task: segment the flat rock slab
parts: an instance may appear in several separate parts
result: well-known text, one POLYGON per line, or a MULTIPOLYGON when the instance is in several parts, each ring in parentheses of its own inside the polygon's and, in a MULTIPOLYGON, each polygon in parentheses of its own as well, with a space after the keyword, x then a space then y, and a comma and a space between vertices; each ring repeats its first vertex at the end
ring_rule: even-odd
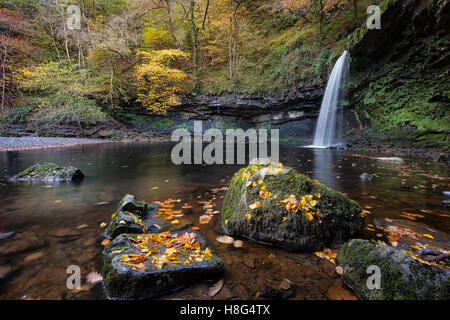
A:
POLYGON ((280 164, 265 164, 259 163, 242 169, 235 174, 225 198, 222 213, 222 227, 227 234, 234 237, 242 236, 254 240, 279 246, 293 250, 318 251, 330 246, 336 246, 344 241, 359 236, 362 232, 364 216, 360 207, 357 203, 338 191, 333 190, 322 184, 318 180, 313 180, 291 168, 285 167, 280 164))
POLYGON ((382 244, 377 244, 366 240, 354 239, 340 247, 337 258, 339 264, 343 269, 343 279, 355 292, 361 299, 378 300, 449 300, 450 296, 450 269, 433 265, 429 265, 421 262, 411 256, 407 250, 382 244), (374 275, 373 269, 368 275, 368 268, 372 266, 378 267, 380 272, 380 288, 369 287, 367 283, 372 279, 368 279, 369 276, 374 275))
POLYGON ((36 164, 19 173, 11 178, 12 181, 77 181, 81 180, 85 177, 81 170, 71 166, 61 166, 51 163, 44 163, 40 164, 36 164))
POLYGON ((123 234, 114 239, 104 250, 105 257, 103 279, 108 299, 148 299, 172 292, 202 280, 218 280, 224 271, 224 261, 214 253, 200 234, 192 230, 186 232, 179 231, 171 233, 167 232, 148 234, 123 234))

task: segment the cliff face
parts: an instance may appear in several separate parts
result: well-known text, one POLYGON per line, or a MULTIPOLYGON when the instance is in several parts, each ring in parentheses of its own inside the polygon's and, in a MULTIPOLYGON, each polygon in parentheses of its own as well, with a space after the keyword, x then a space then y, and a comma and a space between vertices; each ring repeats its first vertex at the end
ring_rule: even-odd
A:
POLYGON ((183 123, 190 127, 195 120, 202 120, 204 130, 214 127, 223 129, 230 128, 279 128, 281 139, 295 139, 299 141, 310 142, 315 128, 315 123, 317 119, 324 90, 324 86, 314 86, 302 84, 288 97, 276 97, 268 95, 246 95, 226 94, 219 96, 210 96, 204 95, 183 97, 183 107, 167 115, 177 123, 183 123))
POLYGON ((444 147, 449 148, 450 118, 450 85, 449 81, 450 47, 449 35, 450 17, 450 1, 446 0, 429 1, 425 0, 408 0, 406 1, 390 1, 384 9, 381 19, 381 30, 360 30, 354 45, 351 49, 352 63, 352 74, 350 86, 349 104, 361 125, 363 132, 355 132, 354 138, 355 142, 362 135, 368 137, 366 142, 391 146, 444 147))

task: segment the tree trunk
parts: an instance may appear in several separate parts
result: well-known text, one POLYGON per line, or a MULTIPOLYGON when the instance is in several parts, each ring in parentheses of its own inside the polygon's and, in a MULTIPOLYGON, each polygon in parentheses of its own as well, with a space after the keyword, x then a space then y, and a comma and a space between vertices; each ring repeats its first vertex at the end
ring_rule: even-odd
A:
POLYGON ((358 9, 357 0, 353 0, 353 4, 354 12, 355 19, 359 18, 358 17, 358 9))
POLYGON ((198 29, 195 23, 195 0, 190 0, 190 22, 192 38, 193 46, 194 67, 194 71, 195 87, 196 89, 198 86, 199 64, 198 43, 198 29))
POLYGON ((7 45, 5 44, 3 44, 4 50, 2 62, 2 92, 1 103, 1 107, 3 110, 5 106, 6 82, 6 69, 7 51, 7 45))

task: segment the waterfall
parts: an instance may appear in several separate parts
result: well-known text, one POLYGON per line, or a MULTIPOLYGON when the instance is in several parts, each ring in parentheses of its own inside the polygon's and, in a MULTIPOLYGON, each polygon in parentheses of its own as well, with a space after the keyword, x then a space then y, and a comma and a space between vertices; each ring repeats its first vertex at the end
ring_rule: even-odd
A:
POLYGON ((343 115, 343 101, 345 90, 345 86, 347 81, 350 68, 349 57, 348 51, 345 51, 337 61, 333 69, 328 82, 323 99, 317 124, 315 134, 313 145, 315 147, 327 147, 335 145, 341 142, 342 137, 343 115))

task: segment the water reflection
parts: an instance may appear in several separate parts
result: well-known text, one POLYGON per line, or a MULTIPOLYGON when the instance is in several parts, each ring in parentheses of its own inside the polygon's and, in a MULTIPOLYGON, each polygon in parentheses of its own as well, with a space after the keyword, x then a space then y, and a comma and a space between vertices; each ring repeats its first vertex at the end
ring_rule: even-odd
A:
MULTIPOLYGON (((217 210, 221 208, 223 194, 211 194, 210 189, 227 185, 233 174, 244 165, 172 165, 170 157, 172 144, 124 143, 113 143, 52 149, 6 152, 0 153, 0 232, 31 233, 45 242, 41 247, 0 258, 0 268, 7 265, 16 272, 0 289, 0 299, 17 299, 26 294, 33 298, 73 298, 65 286, 65 269, 68 265, 75 264, 81 267, 83 275, 102 268, 101 243, 104 231, 98 227, 101 222, 108 222, 119 200, 127 193, 134 194, 137 198, 149 201, 169 199, 179 199, 194 206, 194 211, 185 217, 196 225, 202 212, 198 202, 216 197, 217 210), (66 183, 57 184, 41 183, 9 183, 6 179, 36 162, 54 162, 58 164, 68 164, 82 169, 87 178, 80 184, 66 183), (42 252, 42 258, 25 262, 28 255, 42 252)), ((401 163, 382 162, 370 155, 323 149, 309 149, 285 144, 280 150, 280 158, 283 163, 311 176, 332 188, 346 193, 370 212, 369 218, 399 218, 404 211, 423 214, 420 222, 434 229, 449 233, 450 229, 448 210, 442 207, 443 191, 448 190, 448 168, 416 158, 406 159, 401 163), (375 175, 375 180, 363 183, 359 176, 364 172, 375 175), (410 188, 397 188, 406 183, 410 188)), ((298 285, 305 289, 298 292, 296 297, 300 299, 310 298, 319 299, 326 298, 327 285, 333 285, 338 280, 320 273, 320 263, 309 255, 290 253, 278 249, 247 242, 245 254, 215 242, 216 236, 221 233, 218 215, 207 225, 201 225, 201 231, 226 261, 229 277, 226 282, 241 299, 250 298, 252 291, 260 291, 262 286, 289 278, 301 279, 307 270, 318 268, 316 277, 308 276, 298 285), (266 257, 273 252, 277 257, 275 262, 266 257)), ((105 298, 101 290, 94 293, 90 291, 83 298, 105 298)), ((182 291, 179 297, 185 297, 190 295, 182 291)))

